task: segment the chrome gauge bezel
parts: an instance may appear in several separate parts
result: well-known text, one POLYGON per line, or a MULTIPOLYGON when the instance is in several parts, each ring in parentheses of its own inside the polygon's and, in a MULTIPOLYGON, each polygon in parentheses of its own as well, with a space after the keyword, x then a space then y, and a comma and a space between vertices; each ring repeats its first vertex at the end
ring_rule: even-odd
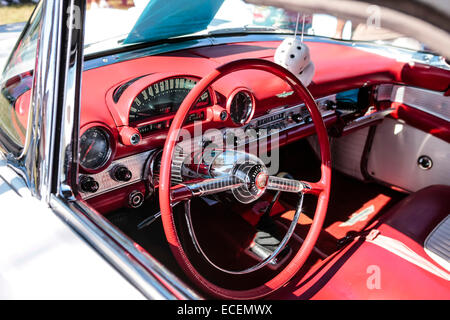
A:
POLYGON ((80 156, 79 162, 81 170, 85 173, 97 173, 103 170, 108 167, 112 160, 112 156, 114 152, 113 143, 113 137, 109 130, 103 126, 97 125, 91 125, 93 126, 86 127, 83 132, 80 136, 80 151, 81 149, 82 137, 88 132, 92 130, 96 130, 106 137, 107 143, 107 147, 106 156, 100 164, 92 168, 84 166, 81 160, 81 153, 80 156))
POLYGON ((255 98, 253 94, 249 89, 245 88, 237 88, 232 92, 227 101, 227 111, 233 124, 240 126, 247 124, 252 118, 254 114, 255 110, 255 98), (246 95, 249 99, 250 99, 251 103, 247 108, 246 112, 245 113, 245 117, 242 118, 238 120, 237 121, 233 115, 232 108, 232 104, 237 97, 242 94, 246 95))

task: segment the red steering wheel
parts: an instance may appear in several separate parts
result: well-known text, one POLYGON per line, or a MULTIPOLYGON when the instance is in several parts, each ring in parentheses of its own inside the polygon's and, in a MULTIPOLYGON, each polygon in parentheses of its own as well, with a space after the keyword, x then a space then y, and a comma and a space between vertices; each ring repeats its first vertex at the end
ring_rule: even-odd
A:
MULTIPOLYGON (((326 214, 329 199, 331 176, 331 158, 327 131, 317 106, 311 94, 294 75, 282 67, 272 62, 258 59, 246 59, 231 62, 217 68, 197 83, 184 100, 177 112, 173 120, 164 146, 160 170, 160 183, 159 196, 162 220, 165 234, 170 247, 178 263, 193 282, 208 293, 218 298, 233 299, 255 299, 265 296, 278 289, 290 280, 301 268, 310 254, 319 236, 326 214), (230 73, 247 69, 262 70, 284 79, 304 102, 310 114, 315 127, 320 147, 321 161, 321 179, 317 182, 302 182, 294 180, 288 181, 295 186, 300 186, 297 190, 304 194, 308 193, 318 196, 318 201, 314 217, 311 227, 303 244, 286 267, 270 280, 252 289, 234 290, 223 288, 213 283, 200 274, 190 261, 183 247, 176 229, 172 209, 174 201, 187 200, 196 195, 204 195, 205 192, 195 194, 183 186, 173 186, 171 182, 171 172, 174 150, 180 130, 188 113, 203 92, 214 82, 230 73)), ((224 183, 229 186, 228 191, 237 185, 235 180, 224 183)), ((288 186, 278 183, 278 190, 287 191, 288 186)), ((214 191, 219 192, 224 191, 222 180, 221 187, 214 191)), ((204 192, 206 187, 210 187, 207 182, 201 188, 204 192)))

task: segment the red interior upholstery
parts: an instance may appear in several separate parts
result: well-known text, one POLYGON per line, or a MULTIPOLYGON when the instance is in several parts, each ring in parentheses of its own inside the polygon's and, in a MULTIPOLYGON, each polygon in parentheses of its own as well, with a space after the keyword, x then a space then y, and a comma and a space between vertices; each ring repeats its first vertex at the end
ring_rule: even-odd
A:
POLYGON ((431 232, 450 212, 450 186, 442 185, 434 185, 420 190, 406 198, 393 207, 386 216, 384 222, 386 224, 407 236, 419 244, 423 245, 426 238, 431 232))
MULTIPOLYGON (((284 290, 280 290, 273 298, 282 299, 428 299, 450 299, 450 288, 447 281, 399 256, 384 248, 367 241, 362 237, 356 239, 349 245, 334 255, 330 256, 323 264, 310 270, 305 276, 299 277, 290 283, 284 290), (380 288, 372 288, 368 285, 373 268, 379 269, 380 283, 380 288)), ((434 185, 423 189, 405 198, 396 205, 378 221, 371 225, 368 229, 377 229, 381 235, 400 241, 411 250, 444 271, 445 270, 427 255, 423 247, 425 240, 432 230, 450 213, 450 186, 440 185, 434 185)))

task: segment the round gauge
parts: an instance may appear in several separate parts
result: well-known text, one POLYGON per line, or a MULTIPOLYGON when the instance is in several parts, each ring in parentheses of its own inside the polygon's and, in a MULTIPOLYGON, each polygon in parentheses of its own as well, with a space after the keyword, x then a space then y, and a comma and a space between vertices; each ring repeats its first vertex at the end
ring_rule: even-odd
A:
POLYGON ((110 139, 108 133, 100 127, 92 127, 85 131, 82 135, 80 139, 80 163, 83 168, 89 170, 96 170, 100 168, 105 165, 108 161, 111 155, 110 139))
POLYGON ((240 125, 245 124, 249 119, 253 112, 254 100, 250 92, 242 90, 233 95, 229 104, 229 109, 230 117, 235 124, 240 125))

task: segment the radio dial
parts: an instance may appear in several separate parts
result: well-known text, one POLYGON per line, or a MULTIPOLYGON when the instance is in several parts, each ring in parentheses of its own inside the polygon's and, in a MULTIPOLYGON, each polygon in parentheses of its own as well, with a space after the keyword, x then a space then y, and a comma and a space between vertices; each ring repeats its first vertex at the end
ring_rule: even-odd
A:
POLYGON ((99 190, 99 185, 97 181, 93 180, 95 179, 89 176, 83 176, 81 177, 80 178, 80 187, 83 192, 90 193, 94 193, 99 190))
POLYGON ((118 166, 113 169, 113 177, 116 181, 127 182, 131 180, 132 176, 132 172, 126 167, 122 165, 121 165, 119 166, 118 166))
POLYGON ((292 118, 292 119, 295 123, 299 123, 303 121, 303 118, 301 114, 293 114, 291 118, 292 118))

